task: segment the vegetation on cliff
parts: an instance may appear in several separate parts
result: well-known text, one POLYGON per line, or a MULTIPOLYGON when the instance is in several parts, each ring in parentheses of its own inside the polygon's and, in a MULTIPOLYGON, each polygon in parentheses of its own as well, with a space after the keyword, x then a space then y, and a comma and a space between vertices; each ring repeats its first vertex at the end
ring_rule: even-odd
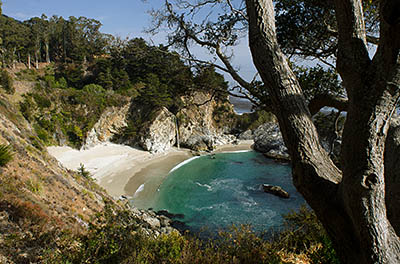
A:
POLYGON ((309 263, 340 264, 325 232, 313 213, 304 206, 299 213, 293 213, 286 216, 284 231, 273 238, 267 239, 261 234, 255 234, 248 225, 234 226, 228 231, 221 231, 216 237, 209 240, 201 240, 189 234, 183 236, 176 232, 170 234, 153 237, 146 235, 141 232, 136 219, 129 211, 122 210, 115 212, 108 208, 98 215, 89 226, 87 233, 77 236, 70 235, 61 237, 59 244, 67 245, 71 244, 76 246, 63 248, 55 254, 46 255, 46 262, 55 263, 167 263, 269 263, 309 263))

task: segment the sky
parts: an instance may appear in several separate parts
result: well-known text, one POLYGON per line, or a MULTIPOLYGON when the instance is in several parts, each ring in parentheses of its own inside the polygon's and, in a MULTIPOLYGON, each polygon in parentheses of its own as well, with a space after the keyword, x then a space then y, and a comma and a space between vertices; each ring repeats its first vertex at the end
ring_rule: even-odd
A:
POLYGON ((32 17, 39 16, 45 14, 49 17, 53 15, 63 16, 65 18, 72 16, 78 17, 83 16, 99 20, 103 24, 101 31, 105 33, 110 33, 117 36, 126 37, 136 37, 144 35, 143 31, 144 27, 149 26, 151 19, 147 11, 153 8, 159 7, 163 0, 149 0, 145 2, 138 0, 116 0, 114 1, 104 0, 17 0, 3 0, 3 13, 16 19, 21 20, 26 20, 32 17))
MULTIPOLYGON (((82 16, 98 20, 102 23, 101 32, 107 33, 124 38, 127 37, 131 38, 142 37, 149 42, 156 44, 165 43, 165 34, 160 34, 156 36, 150 36, 142 31, 151 25, 151 17, 147 12, 153 8, 157 9, 165 2, 162 0, 149 0, 145 1, 139 0, 116 0, 112 1, 108 0, 2 0, 3 4, 2 9, 4 14, 21 21, 26 20, 32 17, 39 17, 43 14, 48 16, 57 15, 66 18, 73 16, 77 17, 82 16)), ((249 81, 252 79, 255 73, 246 39, 243 39, 235 50, 233 61, 245 79, 249 81)), ((203 59, 209 58, 208 54, 200 50, 195 51, 203 59)), ((225 75, 225 78, 233 84, 230 76, 225 75)))

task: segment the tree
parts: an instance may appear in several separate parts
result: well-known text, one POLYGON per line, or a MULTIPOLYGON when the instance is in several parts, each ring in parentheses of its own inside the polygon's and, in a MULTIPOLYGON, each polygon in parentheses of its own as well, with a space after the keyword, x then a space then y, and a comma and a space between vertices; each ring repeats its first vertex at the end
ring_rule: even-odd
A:
POLYGON ((345 124, 342 148, 342 170, 337 169, 318 142, 318 136, 313 123, 300 86, 285 57, 279 47, 276 35, 272 1, 254 1, 246 0, 249 19, 249 39, 254 62, 264 82, 268 84, 275 107, 280 110, 276 114, 292 159, 294 183, 315 211, 334 241, 338 252, 347 263, 396 263, 400 261, 400 241, 386 214, 384 166, 383 154, 390 119, 399 97, 400 75, 398 61, 400 42, 399 23, 390 22, 385 19, 385 7, 393 1, 380 1, 381 31, 378 50, 372 61, 369 57, 361 1, 335 1, 336 17, 339 35, 337 68, 344 82, 349 99, 347 119, 345 124))
MULTIPOLYGON (((387 184, 396 184, 392 189, 399 187, 397 181, 386 181, 388 173, 385 169, 384 151, 390 121, 400 96, 400 3, 394 0, 381 0, 376 10, 379 16, 374 16, 374 10, 365 13, 362 3, 372 1, 348 0, 325 1, 333 7, 327 17, 334 24, 325 24, 326 32, 337 39, 330 43, 315 41, 319 45, 325 44, 314 52, 324 51, 328 47, 331 55, 337 54, 336 68, 340 75, 348 97, 347 106, 347 117, 344 128, 340 168, 336 166, 320 144, 307 101, 298 80, 281 48, 290 47, 280 44, 275 23, 274 5, 272 0, 221 1, 217 0, 197 1, 193 3, 177 0, 174 6, 187 11, 178 13, 170 2, 166 1, 164 12, 154 13, 159 23, 166 22, 173 28, 172 43, 180 44, 183 49, 189 50, 190 41, 213 51, 223 64, 215 67, 231 74, 234 79, 262 102, 270 99, 291 157, 294 184, 316 213, 333 241, 336 250, 344 263, 400 263, 400 229, 399 222, 389 218, 390 214, 387 209, 400 211, 399 201, 385 197, 387 184), (228 46, 237 40, 238 21, 248 28, 249 44, 254 63, 263 83, 258 89, 254 89, 253 83, 244 81, 232 66, 228 56, 223 53, 222 45, 228 46), (199 10, 212 4, 214 9, 225 11, 224 15, 218 16, 216 23, 209 22, 213 16, 210 12, 205 20, 191 22, 186 19, 188 14, 205 14, 199 10), (366 24, 371 25, 369 18, 378 18, 380 32, 367 36, 366 24), (367 41, 377 43, 377 50, 372 59, 369 55, 367 41)), ((315 12, 323 9, 311 9, 313 16, 305 19, 319 19, 321 14, 315 12)), ((320 1, 298 1, 316 8, 320 1)), ((328 53, 319 53, 322 59, 329 58, 328 53)), ((316 35, 311 35, 313 39, 318 40, 316 35)), ((301 49, 287 49, 293 52, 301 49)), ((305 47, 307 41, 299 47, 305 47)), ((282 38, 289 37, 281 34, 282 38)), ((309 56, 305 53, 300 55, 309 56)))

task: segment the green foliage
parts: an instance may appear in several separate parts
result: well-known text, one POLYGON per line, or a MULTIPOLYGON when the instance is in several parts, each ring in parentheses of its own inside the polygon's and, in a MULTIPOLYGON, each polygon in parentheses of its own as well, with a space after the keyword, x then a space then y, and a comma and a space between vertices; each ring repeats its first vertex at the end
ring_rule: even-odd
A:
POLYGON ((19 80, 30 81, 34 82, 38 80, 38 73, 33 69, 25 69, 16 73, 16 75, 19 80))
POLYGON ((88 84, 83 87, 83 90, 86 94, 95 96, 104 94, 105 92, 104 88, 102 86, 95 84, 88 84))
POLYGON ((81 163, 79 169, 78 167, 78 172, 82 177, 90 179, 91 178, 89 170, 88 172, 84 166, 85 165, 81 163))
POLYGON ((15 90, 14 86, 13 85, 13 80, 11 76, 10 76, 6 70, 0 70, 0 84, 1 86, 6 92, 10 94, 14 94, 15 90))
POLYGON ((229 231, 221 232, 214 238, 207 240, 201 240, 188 234, 184 235, 174 232, 156 237, 145 235, 141 228, 142 221, 129 210, 118 210, 106 202, 106 206, 89 225, 88 232, 78 237, 67 237, 61 244, 70 245, 74 243, 75 247, 67 246, 57 253, 48 256, 49 263, 183 263, 208 263, 212 264, 227 263, 266 263, 270 264, 287 263, 281 256, 296 256, 301 254, 309 259, 308 263, 317 264, 340 264, 331 246, 331 242, 313 213, 305 207, 297 213, 292 213, 285 217, 286 229, 273 240, 267 240, 261 235, 254 233, 249 226, 233 226, 229 231))
POLYGON ((326 232, 314 213, 304 205, 298 212, 293 212, 285 216, 285 229, 279 236, 278 242, 281 247, 288 251, 297 252, 305 252, 311 259, 313 263, 336 264, 340 263, 339 259, 334 251, 332 243, 326 232))
POLYGON ((321 95, 328 94, 336 96, 344 96, 344 89, 336 71, 331 69, 325 69, 320 66, 309 68, 296 67, 294 71, 296 75, 300 85, 302 87, 305 97, 309 101, 316 96, 321 95))
POLYGON ((66 82, 69 87, 73 87, 77 89, 81 89, 84 85, 85 83, 84 76, 84 72, 82 68, 82 65, 78 64, 71 63, 69 64, 60 64, 57 70, 57 72, 56 77, 60 78, 64 78, 66 82))
POLYGON ((21 101, 20 104, 20 110, 25 119, 29 121, 32 120, 33 111, 35 106, 34 103, 32 96, 28 94, 29 95, 24 95, 24 101, 21 101))
POLYGON ((40 109, 47 108, 49 108, 51 106, 51 102, 48 97, 45 96, 38 93, 33 93, 32 96, 35 101, 37 105, 40 109))
POLYGON ((8 145, 6 145, 0 144, 0 167, 2 167, 6 165, 7 163, 11 161, 13 157, 13 152, 12 154, 11 147, 8 145))
POLYGON ((161 83, 157 75, 153 74, 147 74, 145 81, 146 85, 140 92, 140 96, 134 100, 143 104, 157 108, 159 108, 163 106, 167 107, 171 106, 172 102, 172 96, 169 92, 169 90, 166 84, 161 83))
POLYGON ((211 92, 217 100, 221 100, 223 101, 227 100, 228 96, 228 82, 226 82, 223 76, 215 71, 215 68, 210 66, 211 67, 199 67, 197 70, 197 74, 194 79, 194 82, 197 88, 203 90, 211 92))
POLYGON ((245 113, 241 115, 237 116, 237 120, 236 127, 239 131, 244 131, 249 129, 252 130, 256 129, 258 127, 263 124, 267 122, 271 122, 275 120, 275 116, 271 113, 264 110, 258 110, 258 111, 251 113, 245 113))
MULTIPOLYGON (((50 145, 50 139, 51 139, 48 133, 49 130, 47 130, 44 128, 38 123, 34 125, 34 128, 38 138, 45 144, 48 145, 50 145)), ((40 150, 42 149, 39 142, 37 142, 33 144, 33 145, 40 150)), ((43 125, 44 122, 43 118, 40 123, 42 123, 43 125)))
POLYGON ((213 118, 217 125, 221 127, 231 127, 236 121, 237 120, 237 116, 234 112, 232 106, 227 104, 229 102, 222 103, 220 100, 220 104, 214 109, 213 114, 213 118))

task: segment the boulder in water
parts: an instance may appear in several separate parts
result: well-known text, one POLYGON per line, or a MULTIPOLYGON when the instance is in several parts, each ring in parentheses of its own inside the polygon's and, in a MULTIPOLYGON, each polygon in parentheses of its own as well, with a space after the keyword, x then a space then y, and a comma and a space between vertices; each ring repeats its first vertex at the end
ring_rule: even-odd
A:
POLYGON ((284 190, 279 186, 275 186, 267 184, 263 184, 262 186, 265 193, 266 192, 282 198, 288 199, 290 196, 288 192, 284 190))

